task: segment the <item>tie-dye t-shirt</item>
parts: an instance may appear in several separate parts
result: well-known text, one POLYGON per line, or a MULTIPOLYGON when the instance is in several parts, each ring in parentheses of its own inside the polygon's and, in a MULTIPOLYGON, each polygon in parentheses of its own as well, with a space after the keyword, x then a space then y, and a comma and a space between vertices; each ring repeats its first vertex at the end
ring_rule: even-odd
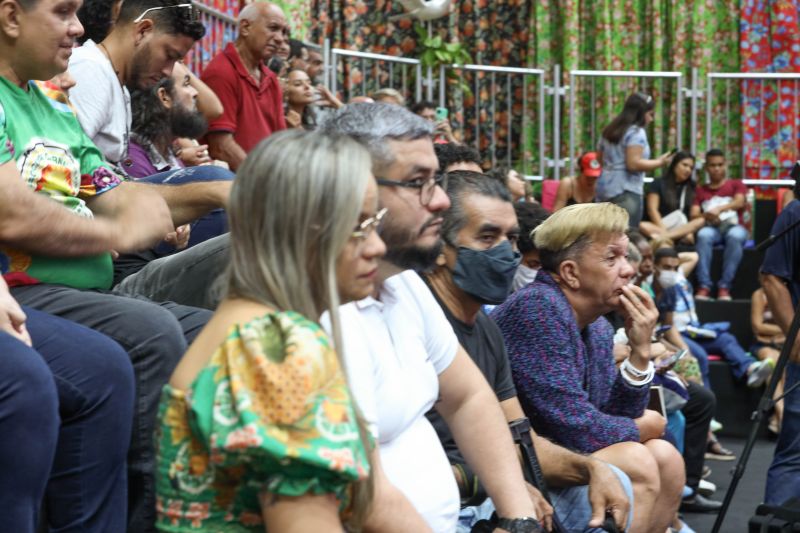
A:
MULTIPOLYGON (((23 89, 0 76, 0 165, 14 160, 21 177, 31 189, 56 201, 79 216, 92 217, 92 213, 84 199, 109 190, 119 184, 121 179, 104 160, 100 152, 82 130, 73 112, 66 104, 49 98, 32 81, 23 89)), ((45 257, 6 247, 0 247, 0 270, 10 286, 40 283, 51 283, 86 289, 109 289, 114 275, 110 254, 72 258, 45 257)))

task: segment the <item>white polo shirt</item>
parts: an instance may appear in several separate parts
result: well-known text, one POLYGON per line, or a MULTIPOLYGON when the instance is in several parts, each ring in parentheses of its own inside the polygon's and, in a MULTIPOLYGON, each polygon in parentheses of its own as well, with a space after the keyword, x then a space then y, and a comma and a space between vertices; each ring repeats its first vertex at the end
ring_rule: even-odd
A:
POLYGON ((435 403, 439 394, 438 377, 453 361, 458 349, 458 341, 444 314, 427 287, 416 273, 409 270, 384 281, 377 300, 371 297, 340 307, 344 359, 353 395, 379 444, 382 464, 388 478, 410 501, 436 532, 451 532, 455 530, 459 511, 459 495, 453 472, 434 429, 424 415, 435 403))

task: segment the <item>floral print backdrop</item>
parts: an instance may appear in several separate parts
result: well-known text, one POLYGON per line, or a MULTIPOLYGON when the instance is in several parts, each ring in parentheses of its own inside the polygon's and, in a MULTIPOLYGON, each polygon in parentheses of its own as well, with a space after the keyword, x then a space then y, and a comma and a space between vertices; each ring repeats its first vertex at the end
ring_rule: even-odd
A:
MULTIPOLYGON (((798 80, 770 81, 741 81, 741 108, 744 142, 742 157, 745 163, 745 175, 749 178, 787 178, 790 169, 798 157, 798 144, 800 140, 800 128, 798 124, 798 80)), ((800 71, 800 27, 798 23, 798 1, 788 1, 742 0, 741 39, 739 45, 743 72, 754 72, 796 73, 800 71)))
MULTIPOLYGON (((462 42, 473 55, 474 62, 487 65, 518 66, 545 69, 545 83, 552 85, 553 65, 562 65, 562 85, 568 84, 570 69, 673 71, 683 72, 687 86, 692 67, 698 67, 702 82, 707 71, 738 72, 739 2, 735 0, 699 0, 683 2, 628 0, 596 0, 591 2, 572 0, 466 0, 453 3, 449 16, 432 22, 432 29, 448 40, 462 42)), ((509 137, 512 145, 512 158, 518 166, 538 167, 536 79, 512 80, 511 92, 515 97, 510 108, 506 101, 507 80, 502 76, 478 75, 466 74, 464 80, 473 92, 449 101, 456 126, 467 142, 477 143, 488 158, 494 127, 498 160, 505 160, 509 137), (525 146, 519 146, 522 139, 521 95, 524 84, 528 96, 525 146)), ((316 43, 330 37, 333 46, 416 57, 420 49, 410 21, 391 18, 404 12, 400 3, 389 0, 361 1, 309 0, 312 14, 309 38, 316 43)), ((626 96, 636 88, 651 91, 659 103, 657 119, 649 133, 654 150, 667 150, 679 143, 676 130, 677 84, 646 79, 615 80, 608 79, 580 80, 576 87, 576 153, 568 154, 568 111, 565 97, 561 111, 561 159, 596 146, 600 131, 620 109, 626 96)), ((738 148, 740 127, 736 117, 727 116, 713 125, 716 136, 726 149, 738 148)), ((357 78, 360 86, 364 74, 356 63, 339 74, 345 87, 357 78)), ((548 106, 546 113, 546 152, 550 153, 553 139, 553 110, 548 106)), ((689 146, 688 104, 685 106, 680 145, 689 146)), ((705 125, 702 115, 698 128, 698 149, 705 149, 705 125)))
MULTIPOLYGON (((705 91, 706 72, 795 72, 800 66, 798 0, 690 0, 679 2, 664 0, 455 0, 448 15, 431 23, 431 30, 449 41, 461 41, 472 54, 475 64, 544 68, 546 85, 553 86, 553 65, 562 65, 561 85, 568 85, 570 69, 674 71, 684 73, 684 86, 688 89, 692 68, 698 69, 700 91, 705 91)), ((712 136, 707 142, 704 107, 708 94, 701 97, 695 143, 700 154, 713 147, 723 148, 729 156, 730 174, 739 177, 783 177, 797 155, 800 130, 795 112, 798 96, 795 83, 718 82, 712 96, 712 136)), ((510 158, 519 167, 535 171, 542 156, 538 144, 538 94, 536 77, 506 79, 503 75, 463 73, 460 79, 472 89, 463 95, 451 80, 447 93, 454 126, 465 141, 479 146, 488 160, 493 147, 499 162, 510 158), (527 98, 523 118, 523 93, 527 98)), ((417 58, 421 49, 409 18, 393 18, 405 12, 397 0, 278 0, 288 15, 294 36, 319 44, 327 37, 335 47, 417 58)), ((643 79, 578 79, 574 88, 577 101, 575 154, 569 154, 567 98, 562 99, 559 159, 568 158, 595 147, 601 130, 621 108, 624 98, 635 89, 649 90, 659 103, 656 120, 648 133, 654 152, 691 144, 688 100, 684 100, 682 132, 677 132, 677 88, 675 82, 643 79)), ((390 80, 387 67, 371 68, 369 62, 350 61, 340 65, 338 86, 345 96, 368 93, 388 84, 404 90, 410 101, 414 101, 414 69, 394 69, 390 80)), ((545 153, 552 156, 553 134, 552 96, 547 95, 545 153)), ((237 0, 206 0, 228 13, 237 0)), ((210 39, 215 46, 230 35, 216 30, 210 39)), ((432 87, 435 101, 439 86, 432 87)))

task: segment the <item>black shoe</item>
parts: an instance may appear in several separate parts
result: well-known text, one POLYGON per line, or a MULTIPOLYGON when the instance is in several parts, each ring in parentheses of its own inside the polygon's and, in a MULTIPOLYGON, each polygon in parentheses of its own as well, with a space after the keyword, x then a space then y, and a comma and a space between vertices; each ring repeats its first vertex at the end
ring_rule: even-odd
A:
POLYGON ((709 499, 699 494, 695 493, 694 495, 683 499, 680 506, 680 511, 685 512, 718 512, 722 505, 722 502, 709 499))

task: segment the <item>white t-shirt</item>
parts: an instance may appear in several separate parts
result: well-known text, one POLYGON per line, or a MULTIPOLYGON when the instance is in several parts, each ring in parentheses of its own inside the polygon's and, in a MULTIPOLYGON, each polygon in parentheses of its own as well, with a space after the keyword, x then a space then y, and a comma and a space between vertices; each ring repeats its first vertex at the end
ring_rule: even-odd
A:
POLYGON ((128 89, 122 86, 109 59, 93 41, 87 40, 83 45, 73 51, 69 64, 69 70, 77 83, 70 91, 70 99, 77 110, 78 119, 83 129, 110 162, 117 164, 126 157, 131 125, 131 112, 130 95, 128 89))
POLYGON ((409 499, 435 532, 451 532, 455 530, 459 511, 459 493, 451 467, 433 427, 424 415, 435 403, 439 394, 438 377, 453 361, 458 349, 457 338, 441 309, 420 277, 412 271, 406 271, 385 280, 379 294, 379 300, 369 298, 342 306, 340 310, 344 359, 353 395, 380 447, 381 461, 388 478, 409 499))

